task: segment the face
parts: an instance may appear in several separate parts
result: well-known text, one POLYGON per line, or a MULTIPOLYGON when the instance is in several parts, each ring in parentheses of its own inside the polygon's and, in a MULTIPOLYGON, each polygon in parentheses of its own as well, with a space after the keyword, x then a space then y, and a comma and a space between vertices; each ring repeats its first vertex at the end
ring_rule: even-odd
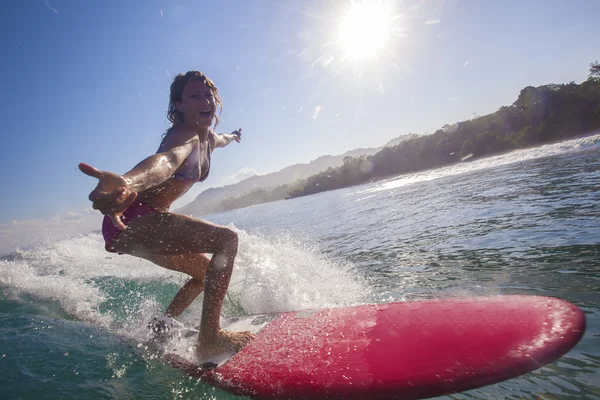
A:
POLYGON ((183 115, 185 122, 193 126, 210 127, 216 112, 216 107, 214 97, 212 90, 208 87, 204 81, 198 80, 193 80, 185 86, 182 96, 181 101, 176 103, 176 107, 183 115))

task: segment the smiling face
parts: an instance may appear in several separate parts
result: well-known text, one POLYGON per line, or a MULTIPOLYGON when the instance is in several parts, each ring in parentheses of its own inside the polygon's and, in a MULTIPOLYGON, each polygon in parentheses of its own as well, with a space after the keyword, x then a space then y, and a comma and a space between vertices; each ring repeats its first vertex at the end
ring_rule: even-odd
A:
POLYGON ((207 77, 199 71, 189 71, 185 74, 178 74, 171 85, 170 98, 168 112, 168 119, 174 124, 185 123, 194 128, 208 128, 215 120, 215 128, 219 121, 217 109, 222 109, 222 103, 216 85, 207 77))
POLYGON ((215 98, 212 89, 208 86, 204 80, 194 79, 187 84, 184 89, 180 101, 176 103, 176 108, 181 114, 185 122, 191 126, 210 127, 216 112, 215 98))

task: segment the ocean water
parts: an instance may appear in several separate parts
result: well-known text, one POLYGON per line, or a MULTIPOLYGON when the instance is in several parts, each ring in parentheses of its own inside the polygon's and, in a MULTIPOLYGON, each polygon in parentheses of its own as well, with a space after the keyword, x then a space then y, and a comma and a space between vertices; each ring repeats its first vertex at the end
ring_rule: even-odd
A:
MULTIPOLYGON (((584 309, 589 327, 580 343, 563 358, 534 372, 497 384, 444 398, 459 399, 600 399, 600 134, 385 180, 355 187, 208 216, 211 221, 232 227, 240 234, 240 250, 224 309, 225 316, 428 298, 498 294, 529 294, 561 297, 584 309)), ((0 399, 56 398, 65 399, 234 399, 238 397, 199 382, 164 364, 147 343, 146 322, 166 306, 186 277, 134 258, 105 253, 100 233, 92 232, 3 255, 0 260, 0 399)), ((198 321, 202 306, 199 298, 181 318, 185 324, 198 321)))

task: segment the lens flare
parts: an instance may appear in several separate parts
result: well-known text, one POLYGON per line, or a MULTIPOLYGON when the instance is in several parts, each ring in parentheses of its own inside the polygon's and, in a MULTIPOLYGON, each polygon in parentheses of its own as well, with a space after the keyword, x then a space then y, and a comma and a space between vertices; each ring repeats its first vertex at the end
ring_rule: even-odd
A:
POLYGON ((358 4, 353 4, 341 22, 338 33, 338 43, 342 45, 344 49, 344 57, 367 58, 377 55, 389 38, 390 24, 390 7, 385 4, 362 3, 358 4))

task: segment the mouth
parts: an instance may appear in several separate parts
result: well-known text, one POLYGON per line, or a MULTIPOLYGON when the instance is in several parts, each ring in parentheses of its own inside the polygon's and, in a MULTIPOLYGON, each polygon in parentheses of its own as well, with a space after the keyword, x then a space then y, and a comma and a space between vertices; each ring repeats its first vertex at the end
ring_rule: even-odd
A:
POLYGON ((209 111, 205 111, 199 112, 199 115, 203 117, 211 117, 212 115, 212 110, 207 110, 209 111))

